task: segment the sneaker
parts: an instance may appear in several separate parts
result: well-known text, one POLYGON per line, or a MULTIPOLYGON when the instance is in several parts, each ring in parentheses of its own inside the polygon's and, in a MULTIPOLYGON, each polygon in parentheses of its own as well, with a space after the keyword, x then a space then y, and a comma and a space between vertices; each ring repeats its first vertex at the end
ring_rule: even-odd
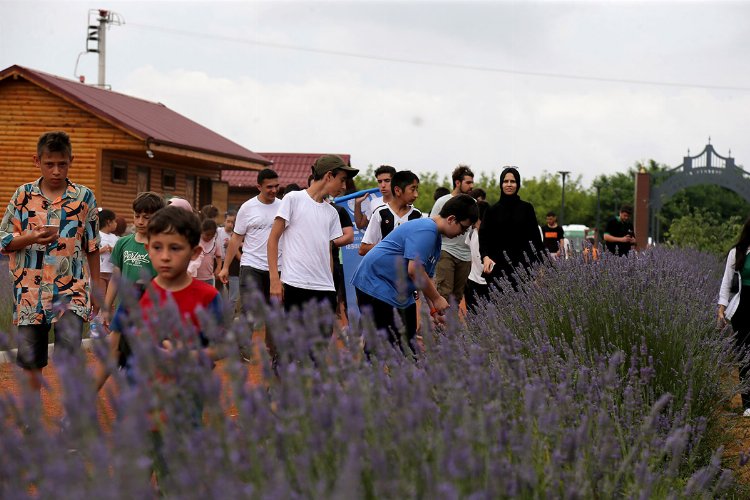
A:
POLYGON ((743 417, 750 417, 750 408, 746 408, 743 413, 743 417))

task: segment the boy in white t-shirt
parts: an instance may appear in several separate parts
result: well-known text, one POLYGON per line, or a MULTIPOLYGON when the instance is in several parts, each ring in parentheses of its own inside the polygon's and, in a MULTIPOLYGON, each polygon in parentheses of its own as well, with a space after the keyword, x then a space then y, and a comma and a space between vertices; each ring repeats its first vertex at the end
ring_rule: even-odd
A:
POLYGON ((112 275, 113 269, 113 265, 111 261, 111 254, 113 249, 119 238, 112 232, 117 228, 116 215, 112 210, 106 209, 100 209, 98 214, 100 231, 100 270, 101 290, 106 290, 112 275))
POLYGON ((419 177, 411 171, 406 170, 397 172, 392 178, 391 182, 392 198, 386 205, 374 211, 359 247, 359 254, 363 256, 394 229, 406 221, 422 217, 421 212, 412 206, 419 194, 419 177))
POLYGON ((282 199, 269 236, 267 249, 270 280, 270 294, 272 298, 282 299, 286 310, 301 308, 306 303, 313 300, 327 302, 334 312, 336 304, 336 296, 332 272, 331 242, 343 234, 338 213, 325 199, 329 196, 336 196, 345 187, 347 179, 356 176, 358 170, 346 165, 340 157, 335 155, 322 155, 312 166, 313 181, 307 190, 289 193, 282 199), (281 258, 281 277, 277 258, 280 241, 283 251, 281 258))

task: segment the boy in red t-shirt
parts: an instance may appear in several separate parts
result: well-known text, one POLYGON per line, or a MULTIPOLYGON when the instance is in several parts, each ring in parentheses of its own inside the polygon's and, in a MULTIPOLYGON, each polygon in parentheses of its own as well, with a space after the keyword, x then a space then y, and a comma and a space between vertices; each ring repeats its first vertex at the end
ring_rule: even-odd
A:
MULTIPOLYGON (((202 355, 213 361, 220 357, 203 330, 199 316, 201 310, 206 311, 215 320, 217 325, 221 325, 223 316, 220 293, 215 288, 190 276, 187 271, 190 261, 201 253, 200 241, 201 229, 197 216, 181 208, 168 206, 155 213, 148 224, 146 245, 150 260, 157 274, 139 301, 139 308, 145 325, 155 310, 160 310, 171 303, 177 308, 183 323, 174 325, 171 332, 158 331, 159 338, 168 338, 161 341, 155 337, 163 349, 170 350, 174 347, 173 343, 185 341, 182 334, 186 327, 194 327, 199 334, 200 344, 193 351, 196 356, 202 355)), ((126 312, 119 308, 110 326, 110 348, 113 355, 117 357, 119 366, 129 373, 132 368, 129 352, 122 356, 119 340, 126 325, 126 312)), ((101 388, 108 377, 107 369, 102 366, 96 373, 97 388, 101 388)))
MULTIPOLYGON (((201 320, 207 313, 217 326, 221 324, 223 317, 220 295, 216 288, 190 276, 187 271, 190 261, 201 253, 200 241, 201 231, 200 223, 196 215, 181 208, 169 206, 156 212, 150 220, 147 229, 147 250, 156 275, 139 301, 139 307, 130 311, 140 311, 140 317, 128 317, 124 307, 119 307, 111 323, 110 348, 113 358, 118 360, 118 366, 125 371, 126 381, 134 386, 137 382, 134 359, 127 337, 123 333, 128 325, 135 325, 134 335, 149 335, 167 354, 183 344, 190 348, 190 354, 211 363, 220 357, 216 347, 211 345, 201 320), (157 323, 153 321, 158 313, 166 308, 178 311, 181 320, 167 326, 164 321, 157 323), (184 334, 193 328, 198 332, 198 341, 184 334)), ((167 416, 158 408, 151 408, 151 438, 153 442, 153 471, 158 482, 169 474, 168 466, 163 452, 164 446, 161 428, 167 416)), ((188 426, 197 427, 202 424, 204 398, 196 388, 189 385, 177 388, 186 393, 186 405, 179 408, 188 426)), ((169 375, 172 367, 160 364, 154 379, 150 380, 150 384, 176 384, 175 377, 169 375)), ((110 374, 105 363, 101 363, 94 377, 97 389, 101 389, 110 374)), ((169 356, 165 356, 165 361, 169 363, 169 356)))

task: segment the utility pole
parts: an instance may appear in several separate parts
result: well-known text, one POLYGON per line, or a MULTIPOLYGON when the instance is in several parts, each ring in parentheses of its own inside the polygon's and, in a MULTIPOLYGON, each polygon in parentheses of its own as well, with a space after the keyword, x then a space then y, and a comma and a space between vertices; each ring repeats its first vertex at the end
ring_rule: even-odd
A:
POLYGON ((566 176, 570 174, 570 171, 559 171, 556 172, 562 176, 562 190, 561 207, 559 221, 560 226, 564 225, 565 217, 564 218, 565 206, 565 184, 566 176))
POLYGON ((124 24, 124 19, 118 14, 114 12, 102 9, 93 9, 89 11, 89 17, 86 44, 86 53, 98 53, 98 77, 97 86, 101 88, 106 88, 106 33, 109 25, 120 25, 124 24))
POLYGON ((596 195, 596 229, 595 227, 596 235, 596 244, 599 244, 600 232, 600 197, 601 183, 595 183, 596 195))

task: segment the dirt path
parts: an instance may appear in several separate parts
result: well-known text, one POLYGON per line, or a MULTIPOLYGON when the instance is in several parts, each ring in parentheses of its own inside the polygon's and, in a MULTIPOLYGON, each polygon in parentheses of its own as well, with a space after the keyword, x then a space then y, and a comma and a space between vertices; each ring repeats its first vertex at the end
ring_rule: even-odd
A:
MULTIPOLYGON (((50 426, 56 425, 63 413, 60 396, 60 383, 54 366, 54 362, 50 362, 49 366, 42 371, 47 387, 42 389, 41 394, 44 419, 50 426)), ((0 395, 9 392, 15 396, 19 395, 22 384, 26 383, 24 372, 13 363, 0 364, 0 395)), ((114 417, 114 412, 110 403, 106 396, 109 388, 114 388, 114 382, 110 379, 98 396, 97 408, 100 423, 105 429, 109 429, 114 417)), ((262 383, 262 370, 259 364, 249 364, 247 383, 254 385, 262 383)), ((225 389, 223 393, 228 395, 228 380, 223 370, 223 361, 218 361, 216 371, 220 376, 225 389)), ((88 372, 92 373, 99 362, 93 353, 87 351, 86 355, 88 372)), ((230 415, 236 415, 236 409, 230 406, 228 396, 223 400, 227 403, 224 410, 230 415)), ((263 335, 254 336, 255 348, 263 344, 263 335)))

